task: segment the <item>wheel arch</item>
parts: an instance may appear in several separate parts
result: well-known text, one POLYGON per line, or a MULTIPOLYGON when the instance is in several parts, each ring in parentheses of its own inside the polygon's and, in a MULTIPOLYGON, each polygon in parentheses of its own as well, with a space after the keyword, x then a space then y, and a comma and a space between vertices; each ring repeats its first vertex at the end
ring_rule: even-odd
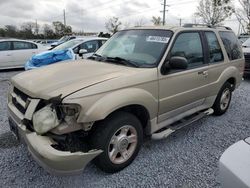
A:
POLYGON ((78 118, 78 122, 95 122, 104 119, 115 112, 120 111, 124 111, 129 112, 136 116, 141 122, 146 127, 147 121, 157 116, 158 108, 158 102, 156 98, 152 96, 152 94, 142 89, 134 88, 130 88, 121 90, 120 90, 107 94, 94 103, 88 110, 78 118))

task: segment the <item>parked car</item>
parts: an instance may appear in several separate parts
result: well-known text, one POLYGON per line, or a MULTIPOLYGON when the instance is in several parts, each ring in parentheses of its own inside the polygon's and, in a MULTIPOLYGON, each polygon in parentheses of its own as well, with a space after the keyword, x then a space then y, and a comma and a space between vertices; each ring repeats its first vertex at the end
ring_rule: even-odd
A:
POLYGON ((248 35, 241 35, 239 36, 238 37, 239 41, 242 43, 244 43, 248 38, 249 40, 250 36, 248 35))
POLYGON ((244 55, 245 59, 245 70, 244 72, 246 76, 250 74, 250 39, 247 39, 242 45, 244 55))
POLYGON ((51 49, 55 48, 56 46, 60 46, 59 45, 71 40, 79 38, 82 38, 82 36, 64 36, 57 41, 52 43, 51 45, 51 49))
POLYGON ((44 46, 48 46, 48 47, 52 45, 50 44, 57 42, 57 40, 42 40, 40 43, 44 46))
POLYGON ((107 40, 107 38, 95 37, 86 37, 84 38, 80 38, 71 40, 60 45, 54 48, 53 51, 60 50, 72 49, 73 51, 76 55, 76 59, 83 58, 87 58, 93 55, 107 40))
POLYGON ((87 58, 93 55, 94 52, 98 49, 105 43, 107 39, 105 38, 93 37, 95 38, 80 38, 71 40, 60 45, 49 51, 46 51, 36 55, 31 58, 25 65, 25 69, 28 70, 44 66, 51 64, 60 62, 66 60, 76 60, 80 58, 83 59, 83 58, 87 58))
POLYGON ((21 40, 15 39, 3 39, 1 40, 0 41, 0 69, 18 68, 22 68, 31 56, 46 50, 43 46, 30 41, 21 40))
POLYGON ((241 84, 244 66, 244 59, 241 46, 236 36, 230 28, 213 28, 204 26, 187 25, 183 27, 140 27, 120 31, 113 35, 91 58, 71 63, 60 63, 31 71, 24 72, 11 78, 11 87, 8 98, 9 124, 14 133, 28 145, 29 150, 36 161, 49 172, 57 174, 69 174, 82 172, 87 163, 94 159, 95 164, 102 170, 111 173, 121 170, 130 164, 138 154, 143 141, 143 135, 149 135, 154 139, 161 139, 203 117, 211 114, 220 115, 224 114, 229 107, 233 91, 241 84))
POLYGON ((222 186, 222 188, 249 188, 250 186, 250 171, 249 173, 250 165, 250 137, 249 137, 234 144, 227 149, 223 154, 220 159, 219 165, 220 173, 220 178, 222 186))

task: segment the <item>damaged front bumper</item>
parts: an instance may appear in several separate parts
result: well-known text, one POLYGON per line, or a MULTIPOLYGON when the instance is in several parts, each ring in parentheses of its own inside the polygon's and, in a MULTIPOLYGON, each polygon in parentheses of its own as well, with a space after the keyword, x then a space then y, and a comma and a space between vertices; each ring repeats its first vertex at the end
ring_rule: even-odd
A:
POLYGON ((102 153, 102 150, 91 150, 85 153, 83 152, 75 152, 73 153, 69 151, 60 151, 55 149, 52 145, 57 143, 48 136, 40 136, 35 133, 28 130, 25 125, 18 121, 19 118, 13 113, 9 103, 9 123, 11 129, 21 141, 27 145, 28 149, 33 157, 39 165, 43 167, 48 172, 55 175, 71 175, 80 173, 90 161, 101 153, 102 153))

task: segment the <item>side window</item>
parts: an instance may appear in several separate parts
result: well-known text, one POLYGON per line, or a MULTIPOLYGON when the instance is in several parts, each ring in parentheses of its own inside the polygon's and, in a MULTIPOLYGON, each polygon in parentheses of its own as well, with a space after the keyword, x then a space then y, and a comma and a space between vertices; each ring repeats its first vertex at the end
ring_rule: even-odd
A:
POLYGON ((242 58, 241 47, 239 42, 237 38, 233 32, 226 31, 223 31, 219 32, 219 33, 222 40, 227 53, 229 59, 232 60, 240 59, 242 58))
POLYGON ((208 43, 209 51, 210 63, 214 63, 223 61, 224 58, 223 55, 220 45, 216 36, 214 32, 205 32, 205 35, 208 43))
POLYGON ((37 49, 38 48, 36 44, 30 43, 32 48, 33 49, 37 49))
POLYGON ((96 41, 89 41, 84 43, 79 47, 82 49, 86 49, 87 51, 87 53, 94 53, 98 48, 98 41, 94 40, 96 41))
POLYGON ((11 50, 11 42, 0 42, 0 51, 4 51, 11 50))
POLYGON ((33 49, 38 47, 35 45, 35 44, 27 42, 26 42, 17 41, 13 42, 13 48, 14 50, 18 50, 33 49))
POLYGON ((170 53, 170 57, 179 56, 184 57, 187 59, 188 63, 188 67, 189 69, 198 67, 203 65, 204 63, 203 50, 200 36, 198 32, 190 32, 186 33, 183 33, 178 36, 176 40, 170 53))

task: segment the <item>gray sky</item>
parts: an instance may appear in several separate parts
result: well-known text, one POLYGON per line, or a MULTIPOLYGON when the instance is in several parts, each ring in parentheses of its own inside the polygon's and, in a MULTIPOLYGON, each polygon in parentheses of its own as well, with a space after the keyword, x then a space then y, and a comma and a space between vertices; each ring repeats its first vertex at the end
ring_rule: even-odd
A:
MULTIPOLYGON (((0 27, 11 24, 20 26, 21 22, 34 21, 37 19, 39 24, 49 23, 50 24, 54 21, 63 21, 63 9, 66 9, 66 22, 73 27, 74 32, 82 30, 87 31, 106 31, 104 24, 111 16, 119 17, 124 25, 134 26, 136 22, 141 22, 145 25, 151 25, 151 21, 152 16, 163 16, 160 11, 164 8, 161 4, 164 0, 0 0, 0 27)), ((167 0, 167 4, 170 5, 166 14, 166 23, 173 25, 179 25, 179 19, 182 18, 182 23, 190 23, 196 19, 193 15, 198 4, 198 0, 167 0)), ((224 25, 231 26, 236 33, 239 25, 236 21, 226 21, 224 25)), ((236 19, 232 17, 232 20, 236 19)))

